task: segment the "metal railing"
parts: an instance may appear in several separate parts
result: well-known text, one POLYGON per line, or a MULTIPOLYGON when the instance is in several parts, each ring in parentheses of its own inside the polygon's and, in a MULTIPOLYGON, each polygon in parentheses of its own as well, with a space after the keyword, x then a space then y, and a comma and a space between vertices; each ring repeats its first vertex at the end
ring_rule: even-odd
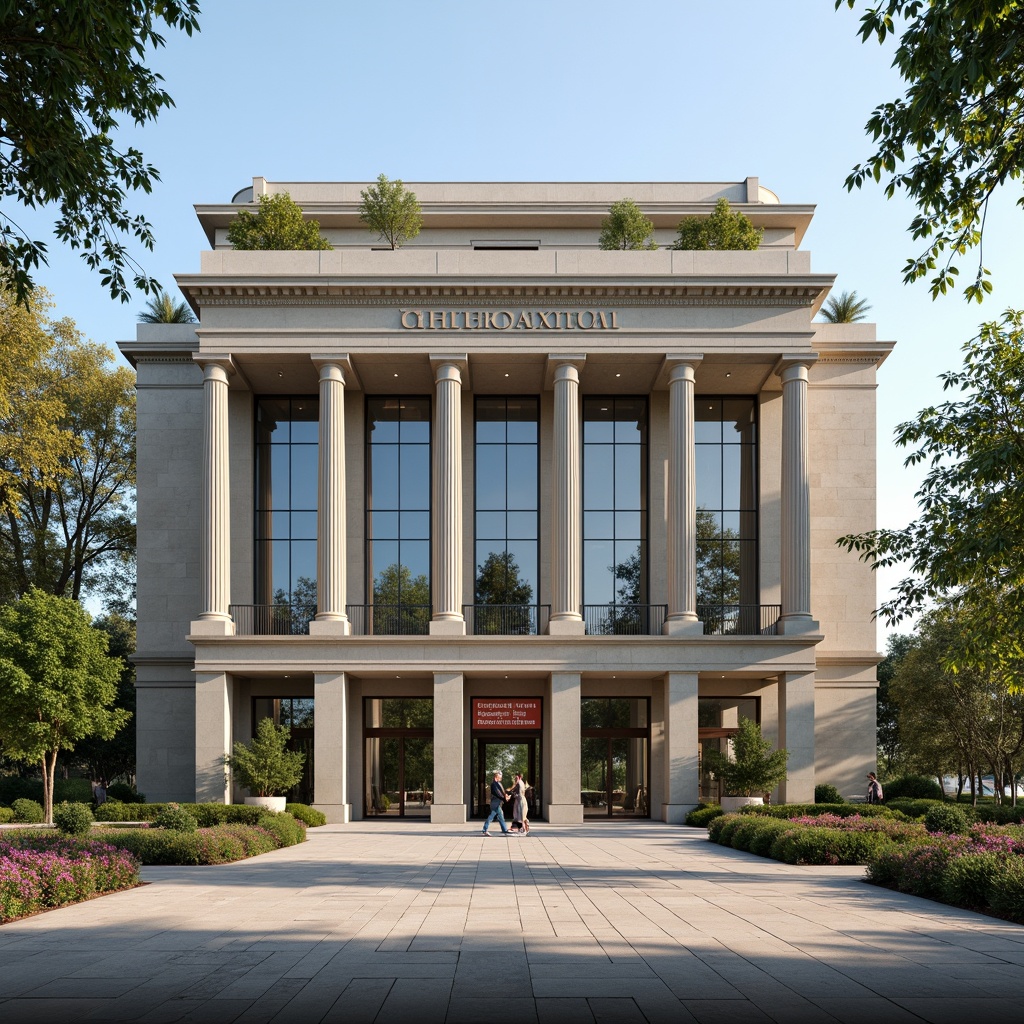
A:
POLYGON ((347 605, 346 609, 353 635, 428 635, 431 617, 431 605, 377 604, 369 605, 347 605))
POLYGON ((228 610, 234 622, 236 635, 256 636, 305 635, 309 633, 309 621, 312 616, 309 612, 286 604, 266 605, 249 605, 231 604, 228 610))
POLYGON ((698 604, 696 609, 698 617, 703 624, 704 635, 778 635, 778 621, 781 614, 781 605, 702 604, 698 604))
POLYGON ((467 633, 473 635, 491 635, 512 636, 537 635, 546 631, 550 614, 550 605, 510 604, 512 605, 463 605, 463 611, 466 622, 467 633))
POLYGON ((660 635, 667 613, 667 605, 626 604, 616 605, 583 605, 583 614, 586 635, 660 635))

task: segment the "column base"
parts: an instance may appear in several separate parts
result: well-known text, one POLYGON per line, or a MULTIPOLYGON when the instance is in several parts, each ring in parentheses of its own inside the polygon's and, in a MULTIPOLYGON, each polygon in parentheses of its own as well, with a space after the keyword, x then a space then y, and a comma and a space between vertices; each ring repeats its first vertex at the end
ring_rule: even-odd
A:
POLYGON ((328 823, 348 823, 352 821, 352 804, 333 804, 313 803, 314 809, 321 811, 327 818, 328 823))
POLYGON ((315 619, 309 622, 309 636, 349 636, 352 632, 351 622, 345 617, 336 619, 315 619))
POLYGON ((466 626, 465 621, 462 617, 455 619, 432 619, 429 624, 429 635, 452 636, 462 636, 466 635, 466 626))
POLYGON ((820 632, 820 625, 818 621, 812 619, 810 615, 800 614, 791 614, 780 617, 777 628, 779 635, 795 635, 820 632))
POLYGON ((585 623, 581 618, 575 619, 553 619, 549 621, 548 628, 548 635, 557 636, 580 636, 585 635, 585 623))
POLYGON ((232 636, 236 634, 235 624, 229 616, 222 618, 202 618, 190 621, 190 635, 199 636, 232 636))
POLYGON ((662 804, 662 820, 668 824, 680 825, 685 823, 685 817, 699 806, 695 803, 688 803, 686 804, 662 804))
POLYGON ((466 804, 435 804, 431 805, 430 820, 432 824, 465 824, 467 820, 466 804))
POLYGON ((703 636, 703 623, 695 617, 680 617, 669 617, 663 625, 662 634, 668 636, 703 636))
POLYGON ((546 809, 546 820, 551 824, 571 824, 578 825, 583 823, 583 808, 581 803, 564 805, 560 804, 550 804, 546 809))

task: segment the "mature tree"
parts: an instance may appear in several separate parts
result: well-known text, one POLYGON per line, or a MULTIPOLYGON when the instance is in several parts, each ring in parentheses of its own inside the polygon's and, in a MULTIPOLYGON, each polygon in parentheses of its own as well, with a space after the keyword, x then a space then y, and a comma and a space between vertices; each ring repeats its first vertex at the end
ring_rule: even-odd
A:
POLYGON ((259 196, 259 209, 254 213, 241 209, 228 228, 227 239, 236 250, 327 250, 333 248, 321 234, 318 220, 304 220, 301 207, 292 200, 288 192, 259 196))
POLYGON ((155 244, 149 221, 128 211, 125 198, 129 190, 151 191, 160 174, 135 147, 120 148, 114 137, 122 115, 139 125, 155 120, 162 109, 174 105, 160 78, 142 63, 148 49, 164 45, 160 23, 190 35, 198 29, 198 0, 78 0, 71 4, 47 0, 0 4, 0 190, 6 201, 0 215, 0 275, 11 285, 20 304, 29 302, 34 270, 47 260, 46 243, 28 237, 10 208, 14 204, 32 208, 54 205, 59 211, 54 230, 59 243, 81 250, 85 262, 98 272, 113 297, 129 301, 128 275, 147 293, 156 286, 126 249, 125 236, 133 236, 148 250, 155 244))
POLYGON ((876 726, 878 766, 883 778, 892 778, 903 770, 903 747, 899 726, 898 707, 891 695, 890 685, 894 675, 914 643, 912 635, 894 634, 888 638, 885 658, 877 665, 878 688, 876 692, 876 726))
POLYGON ((17 304, 13 292, 0 288, 0 349, 4 353, 0 365, 0 517, 17 516, 19 512, 18 482, 33 474, 45 486, 54 486, 66 474, 68 460, 81 449, 80 440, 61 426, 66 413, 65 399, 58 389, 59 373, 47 357, 55 345, 68 343, 77 334, 70 320, 50 321, 46 315, 52 306, 47 293, 40 289, 34 293, 31 308, 17 304))
POLYGON ((507 551, 492 551, 478 568, 476 579, 476 603, 474 628, 477 633, 486 634, 525 635, 532 631, 530 604, 533 596, 532 585, 521 578, 518 564, 513 554, 507 551), (491 609, 478 606, 496 606, 491 609))
POLYGON ((844 291, 838 295, 830 295, 820 312, 823 320, 830 323, 851 323, 864 320, 871 308, 866 299, 858 298, 856 291, 848 292, 844 291))
POLYGON ((138 317, 139 323, 156 324, 162 323, 173 324, 190 324, 196 322, 196 318, 187 302, 182 299, 175 303, 167 292, 160 291, 157 295, 150 299, 138 317))
POLYGON ((653 250, 659 248, 653 238, 654 224, 643 213, 638 205, 631 199, 626 198, 612 204, 608 216, 602 221, 598 247, 603 250, 653 250))
POLYGON ((383 634, 427 634, 431 615, 431 601, 429 581, 426 575, 413 576, 410 568, 404 564, 392 563, 375 575, 373 590, 373 632, 383 634))
POLYGON ((135 457, 135 378, 131 369, 111 366, 113 355, 107 348, 84 341, 68 321, 52 333, 50 350, 35 368, 41 386, 59 402, 62 412, 56 424, 66 439, 66 453, 60 459, 61 472, 57 479, 29 465, 9 487, 9 508, 0 518, 0 593, 8 598, 26 593, 31 587, 77 599, 88 592, 118 595, 131 588, 134 575, 135 531, 134 513, 135 457))
MULTIPOLYGON (((914 239, 924 241, 925 250, 907 261, 903 278, 908 283, 929 275, 932 296, 948 291, 959 272, 954 260, 974 247, 980 251, 977 271, 965 290, 967 297, 980 301, 991 288, 981 251, 988 202, 1001 184, 1019 179, 1024 168, 1024 5, 1003 0, 885 0, 871 5, 861 19, 860 36, 884 44, 890 35, 901 33, 893 63, 907 87, 904 96, 876 107, 865 127, 877 149, 866 161, 856 166, 846 180, 848 190, 884 178, 887 198, 904 190, 919 210, 909 226, 914 239)), ((836 0, 836 6, 855 7, 855 0, 836 0)))
POLYGON ((129 720, 130 712, 114 707, 122 662, 107 655, 108 635, 90 625, 89 617, 76 601, 33 590, 14 604, 0 608, 0 737, 6 757, 42 765, 46 822, 52 822, 54 770, 60 751, 73 749, 80 740, 90 736, 110 737, 129 720))
POLYGON ((677 239, 672 248, 676 250, 757 250, 763 237, 763 228, 756 228, 741 211, 732 211, 728 200, 723 197, 718 200, 713 213, 706 217, 694 216, 684 218, 679 222, 677 239))
POLYGON ((926 464, 929 468, 916 495, 921 512, 918 519, 903 529, 884 529, 840 538, 839 545, 858 552, 875 567, 908 563, 913 575, 901 581, 879 611, 892 626, 942 600, 959 612, 965 641, 950 652, 958 667, 1000 668, 1007 673, 1017 672, 1024 657, 1024 331, 1021 312, 1008 311, 1001 321, 983 324, 979 335, 964 346, 964 368, 942 374, 945 389, 961 392, 962 398, 924 409, 917 418, 896 428, 897 445, 913 448, 906 465, 926 464))
POLYGON ((394 250, 400 247, 406 241, 418 235, 422 225, 421 208, 416 196, 413 192, 406 190, 401 180, 390 181, 384 174, 380 174, 376 183, 361 191, 360 219, 394 250))

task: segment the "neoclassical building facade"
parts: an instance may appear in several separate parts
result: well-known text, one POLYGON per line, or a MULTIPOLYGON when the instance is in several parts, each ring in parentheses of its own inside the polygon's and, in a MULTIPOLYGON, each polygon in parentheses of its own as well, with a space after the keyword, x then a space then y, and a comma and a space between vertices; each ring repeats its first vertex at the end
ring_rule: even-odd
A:
POLYGON ((307 752, 306 776, 294 793, 337 820, 407 817, 459 824, 486 811, 488 775, 497 767, 526 773, 534 815, 558 824, 639 816, 678 822, 701 800, 721 795, 702 753, 726 747, 743 716, 789 752, 789 775, 775 799, 810 801, 817 781, 857 798, 875 757, 875 593, 871 571, 834 541, 875 526, 875 373, 891 349, 870 324, 822 324, 813 319, 834 282, 800 246, 814 207, 782 203, 753 178, 731 183, 429 183, 409 185, 422 203, 424 230, 400 250, 383 249, 358 218, 360 183, 272 183, 258 178, 229 203, 196 207, 211 247, 177 283, 199 317, 198 325, 144 325, 121 348, 138 372, 138 784, 151 800, 229 800, 245 795, 224 772, 223 757, 266 716, 291 728, 291 743, 307 752), (288 191, 334 246, 315 252, 232 251, 225 238, 230 221, 260 195, 288 191), (722 196, 765 231, 758 251, 669 250, 681 217, 707 215, 722 196), (600 251, 596 240, 611 203, 631 197, 654 223, 657 251, 600 251))

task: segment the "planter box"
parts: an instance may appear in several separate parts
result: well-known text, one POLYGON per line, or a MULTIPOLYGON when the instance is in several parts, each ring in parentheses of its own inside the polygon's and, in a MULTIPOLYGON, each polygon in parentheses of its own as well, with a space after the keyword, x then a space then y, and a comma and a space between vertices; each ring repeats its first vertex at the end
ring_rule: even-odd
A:
POLYGON ((723 797, 721 801, 721 805, 724 812, 728 813, 736 811, 745 806, 758 805, 763 805, 763 797, 743 796, 737 797, 723 797))
POLYGON ((286 808, 287 797, 281 796, 262 797, 254 796, 244 798, 244 804, 259 806, 275 812, 283 812, 286 808))

